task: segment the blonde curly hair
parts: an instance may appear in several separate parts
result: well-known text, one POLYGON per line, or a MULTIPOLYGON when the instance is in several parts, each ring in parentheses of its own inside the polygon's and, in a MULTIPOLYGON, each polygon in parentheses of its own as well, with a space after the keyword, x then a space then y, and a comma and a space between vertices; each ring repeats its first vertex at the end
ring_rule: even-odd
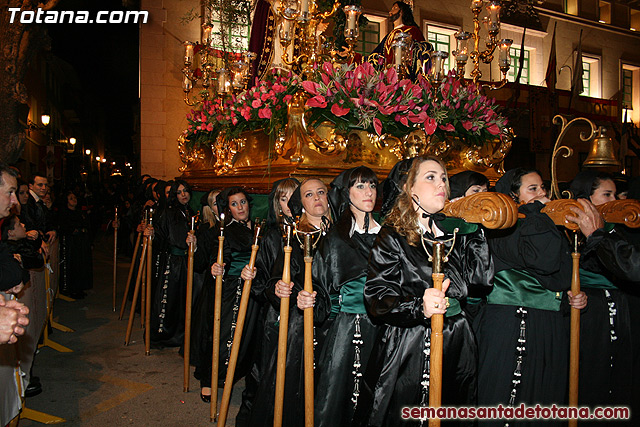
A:
POLYGON ((445 172, 446 182, 446 193, 448 198, 450 193, 447 170, 442 160, 436 157, 430 156, 422 156, 416 158, 413 162, 411 168, 408 172, 406 182, 392 209, 384 221, 385 225, 388 225, 401 235, 405 237, 410 245, 417 246, 421 238, 422 233, 418 224, 418 214, 415 208, 414 208, 410 190, 415 185, 419 169, 421 164, 427 161, 433 161, 439 164, 445 172))

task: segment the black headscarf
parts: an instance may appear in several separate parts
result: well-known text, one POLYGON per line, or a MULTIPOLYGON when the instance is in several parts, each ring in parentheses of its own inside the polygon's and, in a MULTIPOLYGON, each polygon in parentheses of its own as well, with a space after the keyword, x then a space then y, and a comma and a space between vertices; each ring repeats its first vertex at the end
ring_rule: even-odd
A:
POLYGON ((640 200, 640 177, 633 177, 629 182, 628 189, 628 193, 627 197, 630 199, 640 200))
POLYGON ((466 191, 472 186, 477 185, 488 185, 488 179, 483 174, 473 171, 464 171, 449 177, 450 191, 450 199, 452 199, 465 196, 466 191))
POLYGON ((389 213, 394 205, 398 195, 402 192, 402 188, 406 181, 408 172, 411 168, 414 158, 402 160, 395 164, 388 176, 383 183, 383 200, 380 214, 384 217, 389 213))
POLYGON ((225 213, 225 223, 228 224, 232 219, 230 214, 229 216, 228 207, 229 205, 228 200, 230 196, 236 194, 240 193, 244 194, 250 204, 252 199, 243 187, 236 186, 226 188, 219 193, 216 197, 216 204, 218 207, 218 213, 225 213))
POLYGON ((520 168, 515 168, 517 169, 512 169, 506 172, 496 183, 495 188, 496 192, 497 192, 511 196, 512 194, 512 186, 514 179, 520 168))
POLYGON ((580 198, 589 199, 592 193, 593 186, 595 181, 597 177, 597 172, 589 170, 587 171, 583 171, 577 174, 575 178, 571 182, 569 188, 574 198, 576 199, 580 198))

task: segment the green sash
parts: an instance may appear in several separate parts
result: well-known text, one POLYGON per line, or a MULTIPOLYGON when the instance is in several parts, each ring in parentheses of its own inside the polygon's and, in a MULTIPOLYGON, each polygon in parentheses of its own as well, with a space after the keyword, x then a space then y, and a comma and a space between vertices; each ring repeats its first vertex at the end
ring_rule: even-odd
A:
POLYGON ((364 287, 366 280, 366 276, 362 277, 346 283, 340 288, 340 298, 341 296, 340 311, 342 312, 356 314, 366 314, 366 309, 364 303, 364 287))
POLYGON ((171 246, 170 245, 169 252, 171 255, 180 256, 185 256, 188 254, 188 250, 186 249, 182 249, 175 246, 171 246))
POLYGON ((228 276, 240 276, 241 272, 245 265, 249 263, 251 253, 246 251, 232 251, 232 257, 233 261, 232 261, 229 269, 228 276))
POLYGON ((562 292, 555 292, 545 288, 531 275, 524 271, 515 269, 501 270, 495 274, 493 290, 487 297, 488 304, 521 306, 531 308, 553 311, 559 311, 562 296, 562 292))
POLYGON ((581 287, 589 288, 602 289, 618 289, 615 285, 604 276, 597 273, 593 273, 581 268, 579 269, 580 275, 580 281, 581 287))

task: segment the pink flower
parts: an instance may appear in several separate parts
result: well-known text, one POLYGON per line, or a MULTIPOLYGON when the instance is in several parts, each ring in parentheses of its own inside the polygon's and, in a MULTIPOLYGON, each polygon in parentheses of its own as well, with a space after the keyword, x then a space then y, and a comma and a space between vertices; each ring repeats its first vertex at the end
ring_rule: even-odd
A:
POLYGON ((208 123, 206 127, 206 130, 210 132, 213 130, 213 125, 210 123, 208 123))
POLYGON ((405 116, 396 115, 395 118, 396 121, 398 121, 404 125, 406 126, 410 125, 408 123, 408 118, 405 116))
POLYGON ((288 103, 292 98, 292 95, 288 94, 290 95, 286 95, 283 97, 283 101, 288 103))
POLYGON ((263 108, 258 111, 258 117, 260 118, 267 119, 271 119, 272 115, 272 110, 267 107, 263 108))
POLYGON ((382 125, 381 121, 377 118, 374 118, 373 121, 374 128, 377 134, 380 135, 381 135, 382 131, 382 125))
POLYGON ((452 132, 455 131, 455 127, 450 123, 446 124, 448 125, 440 125, 439 128, 443 130, 448 132, 452 132))
POLYGON ((332 75, 333 73, 333 67, 332 63, 327 61, 323 63, 322 68, 325 73, 329 75, 332 75))
POLYGON ((341 117, 349 113, 350 109, 339 106, 338 103, 334 103, 331 108, 331 112, 335 115, 339 117, 341 117))
POLYGON ((312 98, 311 98, 306 102, 306 106, 310 107, 325 108, 327 105, 326 99, 322 96, 318 95, 312 98))
POLYGON ((487 127, 488 132, 493 135, 497 135, 500 133, 500 129, 496 124, 492 124, 487 127))
POLYGON ((429 117, 428 116, 424 123, 425 130, 428 135, 433 135, 437 127, 437 123, 436 122, 433 118, 429 117))
POLYGON ((253 99, 252 106, 254 108, 259 108, 262 104, 263 103, 259 100, 261 99, 255 99, 254 101, 253 99))
POLYGON ((423 111, 417 114, 413 113, 409 113, 408 115, 408 119, 413 123, 421 123, 426 122, 424 121, 428 119, 427 113, 423 111))
POLYGON ((303 88, 308 92, 314 95, 318 95, 319 94, 317 90, 319 86, 319 84, 311 81, 303 81, 302 84, 303 88))
POLYGON ((470 121, 462 121, 462 125, 466 130, 470 130, 473 126, 473 123, 470 121))

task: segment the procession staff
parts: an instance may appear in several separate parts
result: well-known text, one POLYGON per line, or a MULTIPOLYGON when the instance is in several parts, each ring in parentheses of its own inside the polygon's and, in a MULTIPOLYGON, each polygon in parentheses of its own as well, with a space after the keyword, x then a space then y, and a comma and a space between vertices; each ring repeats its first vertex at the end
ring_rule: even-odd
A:
POLYGON ((211 366, 213 342, 213 328, 214 306, 215 278, 211 274, 211 266, 216 260, 219 243, 218 237, 220 232, 220 215, 216 199, 221 190, 215 188, 207 194, 202 207, 202 221, 195 236, 189 234, 186 241, 188 245, 197 243, 194 255, 194 271, 204 276, 201 291, 196 295, 192 309, 192 321, 190 362, 195 368, 194 377, 200 381, 200 392, 206 403, 210 402, 211 390, 211 366))
POLYGON ((476 354, 475 339, 465 316, 461 313, 460 300, 465 299, 468 284, 490 286, 493 275, 493 268, 484 234, 478 226, 455 219, 446 219, 439 213, 443 208, 448 194, 447 173, 442 161, 433 157, 416 157, 413 162, 402 191, 385 221, 372 248, 364 291, 365 304, 370 315, 380 326, 364 377, 364 384, 354 418, 354 424, 371 426, 396 425, 400 423, 401 406, 427 406, 429 393, 429 358, 431 319, 434 314, 445 314, 443 330, 444 352, 442 401, 446 406, 475 404, 476 376, 476 354), (448 260, 444 267, 445 278, 442 292, 433 288, 431 263, 428 258, 432 255, 431 241, 443 241, 448 260))
MULTIPOLYGON (((142 300, 143 309, 141 309, 141 316, 144 312, 145 342, 145 355, 150 355, 151 338, 151 326, 150 322, 151 314, 151 294, 153 278, 153 240, 148 236, 148 242, 146 264, 146 285, 144 289, 145 294, 142 300)), ((153 216, 154 212, 151 208, 149 211, 149 225, 153 227, 153 216)))
MULTIPOLYGON (((237 323, 233 338, 231 353, 229 359, 227 372, 225 380, 218 425, 225 426, 234 378, 235 370, 242 338, 247 311, 251 290, 252 278, 244 279, 244 283, 238 315, 237 323)), ((258 240, 260 237, 260 232, 264 227, 264 220, 261 224, 257 218, 254 230, 254 236, 249 263, 244 267, 249 270, 253 271, 257 254, 259 249, 258 240)))
MULTIPOLYGON (((632 354, 629 350, 631 346, 631 324, 627 294, 619 289, 618 280, 614 275, 608 264, 601 261, 597 254, 598 245, 612 232, 621 236, 621 230, 613 232, 613 227, 604 228, 604 224, 598 224, 587 237, 580 262, 580 285, 588 297, 589 307, 580 317, 580 372, 578 386, 579 391, 578 400, 580 406, 627 406, 631 405, 632 387, 632 354)), ((597 207, 615 200, 616 187, 611 175, 590 171, 578 173, 571 183, 570 190, 574 198, 587 200, 597 207)))
MULTIPOLYGON (((243 285, 243 281, 240 276, 243 269, 250 259, 253 240, 253 223, 250 216, 250 198, 244 189, 240 187, 233 187, 223 190, 217 198, 218 209, 223 210, 225 223, 224 229, 223 252, 223 259, 219 258, 211 267, 211 274, 216 276, 216 284, 214 316, 213 357, 217 351, 219 355, 219 373, 211 373, 211 400, 212 410, 214 401, 217 397, 217 388, 224 387, 224 380, 227 375, 228 364, 239 312, 243 285), (216 347, 216 323, 218 317, 215 312, 219 300, 221 305, 219 314, 220 322, 218 343, 216 347), (218 282, 221 286, 218 291, 218 282)), ((242 341, 234 374, 234 382, 245 376, 251 365, 255 347, 253 339, 259 308, 254 299, 249 299, 247 306, 247 313, 244 322, 242 341)))
MULTIPOLYGON (((574 296, 570 290, 572 262, 568 240, 557 228, 552 219, 541 211, 548 201, 541 177, 536 171, 517 168, 507 172, 496 184, 496 191, 511 196, 519 206, 519 212, 526 215, 514 228, 491 233, 489 243, 496 270, 493 291, 487 296, 487 304, 477 318, 475 324, 479 350, 478 402, 481 406, 531 404, 562 404, 566 398, 568 371, 568 335, 561 305, 567 296, 571 306, 580 309, 586 307, 586 296, 582 293, 574 296)), ((493 425, 502 425, 505 421, 494 421, 493 425)))
MULTIPOLYGON (((317 369, 318 382, 316 395, 321 397, 315 401, 315 426, 327 426, 348 425, 352 422, 354 410, 362 387, 362 375, 367 365, 377 329, 369 318, 364 304, 363 291, 366 278, 368 257, 380 227, 372 215, 376 200, 378 180, 372 169, 362 166, 343 172, 332 181, 329 197, 338 219, 319 245, 313 261, 313 281, 328 292, 331 302, 324 315, 333 321, 329 329, 322 351, 318 356, 317 369)), ((306 294, 300 291, 299 298, 306 294)))
MULTIPOLYGON (((185 311, 185 337, 183 349, 183 392, 189 392, 190 368, 190 356, 191 334, 192 301, 193 285, 194 261, 195 243, 188 243, 189 247, 187 266, 186 302, 185 311)), ((196 217, 191 217, 191 228, 188 235, 195 236, 195 229, 196 217)))
MULTIPOLYGON (((303 316, 301 310, 294 304, 290 304, 286 351, 286 380, 283 395, 282 425, 300 425, 304 423, 304 406, 302 365, 303 351, 303 316)), ((328 230, 331 223, 326 185, 318 179, 308 177, 294 192, 288 204, 292 215, 300 218, 296 226, 298 230, 308 232, 328 230)), ((292 247, 290 269, 292 282, 286 283, 282 280, 285 252, 280 252, 276 259, 265 289, 264 294, 277 314, 280 310, 280 299, 297 298, 304 282, 304 255, 300 243, 296 237, 292 237, 292 247)), ((274 425, 274 407, 278 402, 274 400, 276 384, 276 354, 272 354, 265 367, 253 406, 249 425, 259 425, 270 426, 274 425)), ((328 296, 319 288, 314 287, 315 306, 314 317, 316 326, 326 320, 320 317, 320 312, 324 312, 323 305, 330 304, 328 296)), ((323 328, 316 327, 317 352, 321 351, 323 333, 323 328)))
MULTIPOLYGON (((283 251, 284 244, 283 239, 285 225, 293 223, 288 201, 299 184, 295 178, 286 178, 275 182, 268 197, 268 205, 267 224, 256 260, 256 265, 254 269, 244 268, 241 276, 244 280, 253 279, 251 291, 253 295, 262 307, 257 330, 263 332, 257 335, 256 346, 257 352, 254 357, 254 363, 249 373, 245 378, 246 388, 242 395, 242 403, 236 419, 236 425, 245 425, 249 423, 255 399, 265 371, 271 362, 271 358, 277 351, 279 328, 279 313, 272 304, 267 303, 265 292, 272 292, 268 287, 272 272, 275 267, 276 260, 283 251)), ((260 420, 260 414, 255 413, 256 418, 260 420)), ((273 393, 273 387, 266 392, 273 393)))
POLYGON ((112 297, 113 303, 113 312, 117 311, 116 310, 116 290, 117 292, 116 283, 117 256, 117 237, 119 224, 118 221, 118 208, 119 207, 115 206, 115 215, 113 223, 114 235, 114 240, 113 263, 113 293, 112 297))

